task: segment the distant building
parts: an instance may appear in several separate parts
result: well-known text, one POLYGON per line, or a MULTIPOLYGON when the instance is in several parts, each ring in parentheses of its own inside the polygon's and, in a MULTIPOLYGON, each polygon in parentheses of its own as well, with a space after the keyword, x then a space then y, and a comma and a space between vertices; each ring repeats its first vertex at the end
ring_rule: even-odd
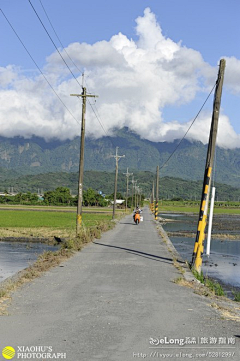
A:
MULTIPOLYGON (((116 203, 118 205, 120 205, 124 203, 126 201, 124 200, 119 199, 119 201, 117 198, 116 203)), ((111 200, 111 204, 114 204, 114 202, 115 201, 111 200)))

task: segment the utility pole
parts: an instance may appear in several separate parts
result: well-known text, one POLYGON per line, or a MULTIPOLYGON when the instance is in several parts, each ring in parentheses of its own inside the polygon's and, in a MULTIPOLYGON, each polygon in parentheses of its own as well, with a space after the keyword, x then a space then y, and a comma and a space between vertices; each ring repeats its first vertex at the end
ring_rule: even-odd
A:
POLYGON ((126 174, 127 180, 127 185, 126 200, 125 207, 125 211, 127 211, 127 206, 128 196, 128 192, 129 180, 129 176, 133 175, 133 173, 129 173, 128 171, 128 167, 127 169, 127 173, 123 173, 125 176, 126 174))
POLYGON ((139 205, 141 208, 142 200, 142 188, 139 187, 139 205))
POLYGON ((221 100, 223 82, 224 78, 224 73, 226 62, 224 59, 221 59, 219 69, 215 92, 213 107, 212 119, 209 140, 205 169, 203 185, 201 202, 200 206, 198 226, 192 259, 191 266, 195 268, 198 273, 201 273, 202 261, 202 257, 204 249, 205 230, 207 222, 207 218, 208 208, 210 189, 212 174, 212 169, 214 158, 216 143, 219 116, 221 100))
POLYGON ((136 194, 137 184, 136 186, 137 180, 135 180, 134 183, 135 183, 134 188, 134 204, 136 210, 137 205, 136 194))
POLYGON ((139 186, 137 186, 136 189, 136 206, 139 206, 139 186))
POLYGON ((77 209, 76 230, 76 236, 78 237, 80 233, 80 230, 82 226, 82 213, 83 191, 83 183, 84 161, 84 153, 85 131, 85 124, 86 102, 86 98, 89 97, 98 97, 95 95, 91 95, 86 93, 86 87, 82 87, 82 94, 69 94, 72 96, 82 97, 82 115, 81 130, 81 134, 80 155, 79 169, 78 190, 78 200, 77 209))
POLYGON ((135 207, 136 209, 136 205, 135 202, 136 204, 135 195, 135 189, 137 181, 136 179, 135 181, 133 176, 132 179, 132 207, 135 207))
POLYGON ((133 202, 134 188, 134 175, 132 178, 132 195, 131 208, 133 208, 133 202))
POLYGON ((155 189, 154 185, 154 181, 153 180, 152 194, 152 209, 151 210, 153 214, 154 212, 154 207, 155 209, 154 204, 155 191, 154 187, 155 189))
POLYGON ((116 218, 115 217, 116 198, 117 194, 117 186, 118 170, 118 162, 120 158, 124 158, 125 156, 126 155, 119 156, 118 153, 118 148, 120 147, 116 147, 116 155, 111 157, 114 157, 116 159, 116 163, 115 178, 114 196, 113 210, 112 219, 116 218))
POLYGON ((158 206, 159 190, 159 166, 157 166, 156 171, 156 195, 155 210, 155 220, 157 220, 158 214, 158 206))

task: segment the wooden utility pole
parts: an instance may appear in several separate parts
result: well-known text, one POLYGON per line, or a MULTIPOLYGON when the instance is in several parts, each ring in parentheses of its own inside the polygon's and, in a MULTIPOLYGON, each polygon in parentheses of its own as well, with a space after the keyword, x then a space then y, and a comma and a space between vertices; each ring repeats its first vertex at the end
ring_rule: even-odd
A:
POLYGON ((137 180, 135 180, 134 183, 135 183, 134 188, 134 206, 136 210, 137 204, 136 194, 137 184, 136 186, 137 180))
POLYGON ((120 158, 124 158, 125 156, 126 155, 119 156, 118 153, 118 148, 120 147, 116 147, 116 154, 117 155, 113 156, 116 160, 115 178, 114 197, 113 210, 112 219, 116 218, 115 217, 116 198, 117 194, 117 186, 118 170, 118 162, 120 158))
POLYGON ((127 173, 123 173, 125 176, 126 174, 127 180, 127 187, 126 196, 125 211, 127 211, 127 206, 128 196, 128 192, 129 180, 129 176, 133 175, 133 173, 129 173, 128 171, 128 167, 127 169, 127 173))
POLYGON ((133 202, 134 188, 134 175, 132 178, 132 197, 131 208, 133 208, 133 202))
POLYGON ((139 197, 138 204, 139 202, 139 207, 141 207, 142 203, 142 189, 140 186, 138 190, 139 190, 139 197))
POLYGON ((221 100, 223 82, 224 78, 224 73, 226 62, 224 59, 221 59, 219 69, 215 92, 213 107, 212 119, 209 140, 205 169, 203 185, 201 202, 200 206, 198 226, 195 244, 193 253, 192 258, 191 266, 195 268, 198 273, 201 273, 202 261, 202 257, 204 249, 205 230, 207 222, 207 218, 208 208, 210 189, 212 174, 212 169, 214 158, 216 143, 219 116, 221 100))
POLYGON ((154 205, 154 201, 155 193, 154 181, 153 180, 152 194, 152 210, 151 208, 152 213, 154 213, 154 209, 155 209, 154 205))
POLYGON ((82 97, 82 112, 81 133, 80 154, 79 170, 78 189, 78 200, 77 209, 76 230, 76 236, 78 237, 80 233, 80 230, 82 226, 82 213, 83 191, 83 183, 84 161, 84 154, 85 132, 85 124, 86 102, 86 98, 89 97, 98 97, 95 95, 91 95, 87 94, 86 89, 86 87, 82 87, 82 94, 69 94, 72 96, 82 97))
POLYGON ((158 208, 159 192, 159 166, 157 166, 156 171, 156 195, 155 210, 155 220, 157 220, 158 214, 158 208))
POLYGON ((140 206, 139 205, 139 186, 137 186, 136 189, 136 207, 140 206))

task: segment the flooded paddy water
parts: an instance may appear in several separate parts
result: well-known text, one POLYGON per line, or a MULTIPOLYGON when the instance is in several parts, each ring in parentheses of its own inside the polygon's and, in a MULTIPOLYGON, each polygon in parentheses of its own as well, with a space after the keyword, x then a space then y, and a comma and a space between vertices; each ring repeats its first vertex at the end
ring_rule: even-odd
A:
POLYGON ((42 243, 35 243, 27 242, 29 243, 19 242, 0 242, 0 282, 1 282, 27 267, 35 261, 36 261, 37 257, 45 251, 55 251, 58 247, 49 245, 42 243))
MULTIPOLYGON (((224 287, 226 291, 233 289, 240 291, 240 215, 214 215, 213 222, 211 246, 211 252, 209 257, 204 253, 202 270, 204 274, 224 284, 224 287)), ((191 261, 195 241, 198 219, 198 215, 188 214, 160 213, 160 217, 163 218, 162 226, 168 235, 176 249, 184 260, 191 261)), ((205 250, 206 248, 206 240, 205 242, 205 250)))

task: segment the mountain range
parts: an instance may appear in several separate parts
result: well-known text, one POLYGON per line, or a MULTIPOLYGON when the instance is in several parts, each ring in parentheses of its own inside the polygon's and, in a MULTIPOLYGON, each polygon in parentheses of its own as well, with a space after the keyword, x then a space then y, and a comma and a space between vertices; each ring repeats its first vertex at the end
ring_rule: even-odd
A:
MULTIPOLYGON (((153 142, 142 138, 138 135, 127 128, 124 128, 115 132, 113 136, 106 136, 98 139, 86 138, 85 143, 85 149, 84 168, 87 170, 114 172, 116 147, 119 147, 118 151, 119 155, 125 155, 125 158, 121 158, 119 162, 119 169, 126 172, 127 166, 131 172, 135 170, 155 172, 158 164, 160 167, 160 177, 172 177, 195 181, 204 179, 203 178, 207 150, 207 146, 198 141, 191 141, 184 139, 179 145, 179 139, 172 142, 153 142)), ((53 140, 48 142, 41 138, 33 136, 30 140, 20 137, 8 138, 0 137, 0 182, 7 179, 11 179, 26 175, 32 175, 56 172, 72 173, 78 171, 79 163, 80 137, 77 137, 72 140, 53 140)), ((214 181, 230 185, 236 187, 240 187, 240 148, 230 149, 225 149, 217 147, 214 174, 214 181)))

